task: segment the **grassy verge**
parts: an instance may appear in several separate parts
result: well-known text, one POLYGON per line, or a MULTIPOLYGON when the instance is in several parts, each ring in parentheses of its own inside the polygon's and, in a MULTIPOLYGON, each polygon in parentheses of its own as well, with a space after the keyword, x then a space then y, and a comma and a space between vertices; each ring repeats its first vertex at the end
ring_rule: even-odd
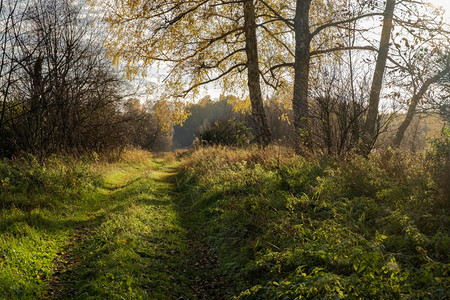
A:
POLYGON ((183 258, 186 254, 185 237, 187 232, 180 226, 173 202, 172 187, 167 178, 175 172, 176 163, 168 163, 151 157, 146 152, 134 152, 127 154, 120 163, 104 165, 90 165, 56 160, 43 166, 31 161, 14 162, 4 161, 1 166, 2 180, 1 200, 2 204, 0 230, 0 297, 7 299, 25 299, 29 298, 128 299, 172 297, 190 297, 191 293, 182 271, 185 266, 183 258))
POLYGON ((224 148, 206 148, 194 152, 185 162, 179 178, 186 195, 186 203, 196 210, 196 218, 202 219, 211 244, 215 247, 223 271, 233 278, 238 290, 237 297, 244 299, 291 299, 296 297, 315 298, 359 298, 363 299, 386 298, 447 298, 449 286, 449 205, 431 169, 426 167, 427 161, 419 157, 410 157, 402 153, 387 156, 375 155, 368 159, 354 156, 338 160, 315 157, 306 158, 294 156, 279 149, 264 149, 235 150, 224 148))
POLYGON ((50 159, 45 166, 41 165, 31 156, 14 161, 0 161, 0 170, 1 186, 0 195, 1 205, 0 222, 0 295, 4 298, 10 299, 38 297, 46 293, 47 283, 52 276, 54 266, 53 261, 66 243, 68 237, 74 233, 74 229, 77 225, 86 221, 86 217, 80 212, 86 204, 90 192, 96 190, 101 184, 101 179, 90 172, 87 164, 79 163, 73 163, 57 158, 50 159))

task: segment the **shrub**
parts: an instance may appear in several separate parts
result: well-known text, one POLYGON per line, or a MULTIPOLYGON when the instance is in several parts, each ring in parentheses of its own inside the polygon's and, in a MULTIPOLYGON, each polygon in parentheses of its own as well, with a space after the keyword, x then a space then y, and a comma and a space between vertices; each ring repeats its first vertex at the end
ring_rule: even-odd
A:
POLYGON ((205 129, 201 130, 198 134, 196 144, 199 145, 214 145, 233 146, 242 147, 250 144, 253 140, 253 136, 250 128, 246 126, 244 122, 239 122, 233 119, 222 119, 214 122, 205 129))

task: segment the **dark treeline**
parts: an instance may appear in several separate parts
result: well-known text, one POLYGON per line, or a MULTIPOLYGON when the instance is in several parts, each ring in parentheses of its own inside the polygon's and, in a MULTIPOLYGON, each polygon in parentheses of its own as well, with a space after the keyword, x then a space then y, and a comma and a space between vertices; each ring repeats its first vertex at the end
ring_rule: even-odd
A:
POLYGON ((98 23, 92 26, 94 20, 84 6, 73 1, 47 0, 32 0, 28 1, 1 1, 0 22, 0 73, 0 156, 15 156, 22 152, 31 153, 43 157, 53 153, 61 152, 80 154, 92 151, 107 152, 118 150, 129 144, 145 147, 151 149, 159 136, 158 124, 151 120, 150 107, 145 110, 128 97, 126 93, 130 90, 112 65, 103 46, 105 37, 98 23), (135 136, 137 128, 153 135, 149 137, 135 136))

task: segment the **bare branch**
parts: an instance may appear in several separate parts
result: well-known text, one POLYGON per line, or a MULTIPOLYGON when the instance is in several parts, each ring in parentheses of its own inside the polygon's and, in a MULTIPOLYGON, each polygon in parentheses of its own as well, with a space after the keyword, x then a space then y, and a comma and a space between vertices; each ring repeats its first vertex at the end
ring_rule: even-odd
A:
POLYGON ((294 23, 290 20, 282 16, 274 9, 264 0, 260 0, 260 2, 270 10, 279 20, 283 22, 288 26, 293 29, 294 29, 294 23))
POLYGON ((351 18, 344 20, 328 23, 317 27, 310 35, 312 37, 313 37, 321 32, 321 31, 330 27, 334 27, 342 24, 349 23, 365 18, 369 17, 378 16, 383 16, 383 13, 368 13, 370 14, 365 14, 361 15, 351 18))
POLYGON ((236 69, 238 69, 238 72, 242 72, 246 68, 246 64, 245 63, 241 63, 236 65, 235 65, 230 68, 216 77, 213 78, 199 83, 195 84, 186 90, 182 92, 183 93, 177 96, 180 97, 184 97, 190 92, 195 89, 199 87, 216 81, 227 75, 236 69), (241 69, 238 68, 243 68, 241 69))
POLYGON ((349 50, 362 50, 377 51, 377 49, 375 47, 371 46, 350 46, 346 47, 342 46, 343 47, 338 47, 321 50, 311 51, 310 53, 311 57, 329 53, 333 52, 349 50))

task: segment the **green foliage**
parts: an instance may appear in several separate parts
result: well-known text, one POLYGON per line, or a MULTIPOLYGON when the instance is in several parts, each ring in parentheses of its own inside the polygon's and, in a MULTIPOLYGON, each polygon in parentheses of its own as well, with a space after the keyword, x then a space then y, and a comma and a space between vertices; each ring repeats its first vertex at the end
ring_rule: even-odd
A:
POLYGON ((91 172, 87 163, 73 161, 69 158, 64 158, 60 156, 54 156, 48 159, 41 165, 33 155, 28 155, 16 160, 10 160, 4 159, 0 161, 0 196, 2 207, 5 208, 15 207, 24 210, 29 211, 35 208, 60 206, 66 202, 76 202, 79 197, 84 193, 90 191, 101 184, 101 180, 99 176, 91 172))
POLYGON ((442 135, 440 139, 435 140, 432 144, 433 151, 429 153, 427 158, 431 168, 435 181, 437 182, 440 189, 446 198, 444 205, 450 205, 450 164, 450 127, 447 127, 442 130, 442 135))
POLYGON ((152 159, 147 151, 128 151, 123 154, 120 162, 112 164, 74 162, 70 158, 54 157, 40 165, 32 155, 15 161, 4 160, 0 162, 0 171, 2 182, 0 193, 0 299, 38 299, 43 298, 100 299, 161 299, 171 294, 175 299, 183 296, 190 298, 191 292, 184 283, 188 281, 179 270, 186 269, 184 260, 179 258, 185 256, 185 230, 180 226, 172 197, 167 191, 173 188, 164 177, 172 173, 176 163, 166 163, 161 160, 152 159))
POLYGON ((205 148, 193 153, 183 167, 182 178, 190 178, 183 187, 190 197, 199 217, 204 219, 210 240, 215 246, 225 272, 234 278, 240 299, 345 298, 446 298, 449 285, 449 210, 441 205, 443 196, 437 192, 433 174, 424 167, 424 159, 394 152, 390 156, 374 155, 368 159, 356 156, 335 161, 325 158, 282 157, 279 152, 268 149, 235 150, 224 148, 205 148))
POLYGON ((251 133, 251 129, 246 126, 244 122, 240 122, 233 119, 222 119, 214 122, 205 129, 201 130, 196 138, 198 139, 197 144, 204 145, 214 145, 233 146, 242 147, 250 144, 250 142, 254 139, 251 133))
POLYGON ((177 164, 150 158, 145 151, 126 152, 119 163, 105 165, 70 161, 66 158, 54 157, 40 164, 31 156, 15 161, 1 160, 0 287, 0 299, 21 299, 68 295, 80 299, 95 297, 114 299, 164 298, 170 295, 176 298, 192 297, 185 269, 189 269, 186 231, 179 214, 193 214, 184 218, 208 233, 207 239, 215 247, 224 273, 234 280, 237 298, 245 299, 304 298, 447 298, 449 285, 449 212, 435 172, 444 161, 434 159, 436 152, 426 158, 412 157, 400 152, 393 152, 389 156, 375 155, 366 159, 358 156, 348 157, 338 161, 320 157, 296 157, 281 147, 253 148, 235 150, 225 147, 199 148, 186 157, 176 182, 183 190, 184 197, 175 210, 171 184, 163 177, 174 174, 177 164))
POLYGON ((64 158, 60 156, 53 156, 40 165, 33 155, 28 155, 16 160, 9 160, 5 159, 0 161, 0 194, 1 204, 3 208, 8 208, 15 207, 27 211, 42 207, 53 208, 69 202, 77 202, 84 192, 88 192, 101 184, 101 180, 99 176, 91 172, 87 163, 73 161, 69 158, 64 158))
POLYGON ((63 246, 75 223, 76 217, 72 220, 67 219, 74 209, 84 203, 89 196, 93 192, 101 185, 102 181, 99 176, 90 170, 87 163, 73 161, 68 158, 54 156, 43 163, 38 163, 35 157, 28 155, 16 160, 5 160, 0 160, 0 296, 11 299, 36 298, 47 290, 47 283, 51 278, 54 267, 53 261, 63 246))

